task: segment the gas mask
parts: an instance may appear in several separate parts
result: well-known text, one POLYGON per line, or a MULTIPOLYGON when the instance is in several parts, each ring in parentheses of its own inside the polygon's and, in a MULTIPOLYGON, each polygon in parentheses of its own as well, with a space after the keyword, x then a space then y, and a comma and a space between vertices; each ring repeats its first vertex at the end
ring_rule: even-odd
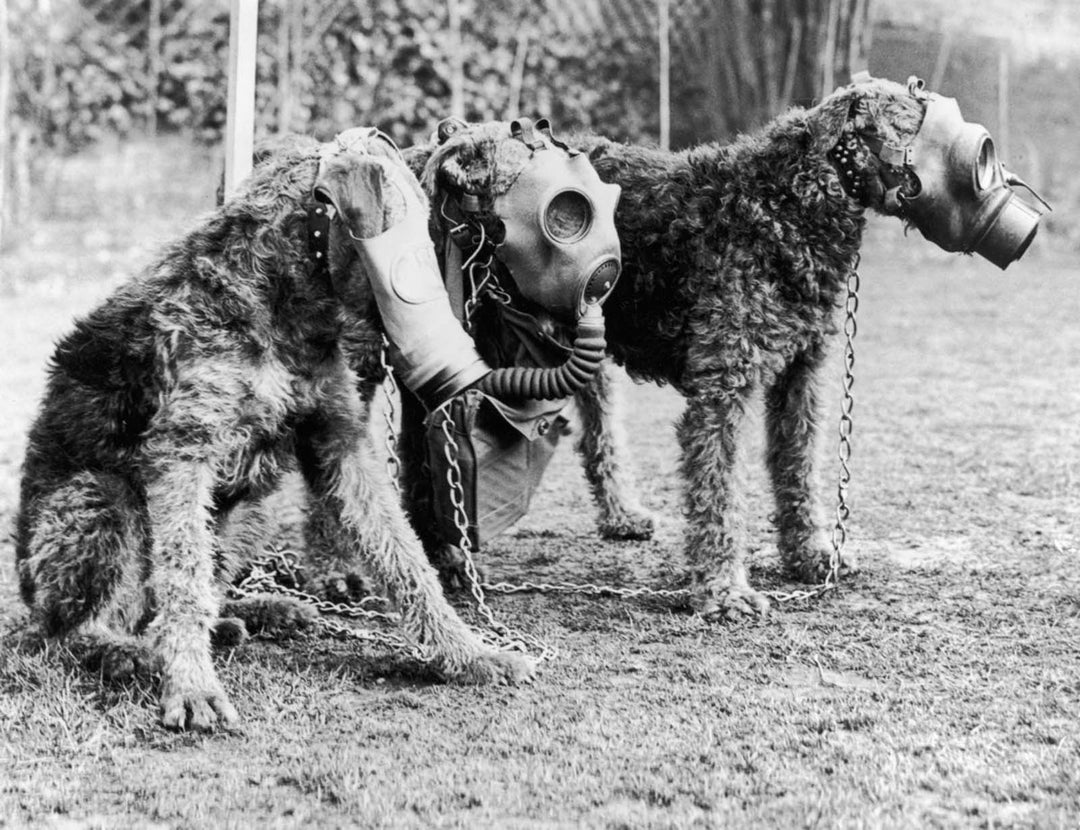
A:
POLYGON ((984 126, 964 121, 955 99, 924 92, 922 80, 909 78, 908 87, 912 95, 926 101, 924 120, 912 142, 902 149, 885 145, 879 153, 883 162, 906 167, 918 179, 919 189, 914 196, 906 196, 895 187, 886 194, 886 211, 897 213, 914 224, 926 238, 948 252, 978 253, 1002 269, 1023 255, 1036 233, 1041 213, 1018 198, 1011 185, 1022 186, 1047 205, 1026 183, 1006 170, 997 156, 992 139, 984 126))
POLYGON ((493 210, 503 223, 506 235, 494 253, 506 266, 522 295, 556 316, 572 321, 581 317, 589 306, 601 304, 613 289, 621 269, 620 244, 613 217, 621 190, 618 185, 603 183, 585 155, 554 138, 546 118, 534 123, 524 118, 511 123, 511 135, 531 149, 531 157, 509 189, 494 200, 493 210))
MULTIPOLYGON (((389 137, 373 128, 353 128, 323 147, 308 218, 309 239, 316 262, 326 261, 326 245, 332 223, 348 234, 369 279, 389 343, 389 359, 401 381, 431 412, 472 386, 498 398, 525 398, 556 400, 573 394, 592 378, 605 357, 604 327, 598 304, 611 285, 600 294, 590 293, 594 274, 603 271, 606 260, 594 254, 595 269, 579 282, 575 297, 583 307, 572 349, 565 362, 555 367, 506 367, 492 370, 480 357, 473 342, 453 311, 428 231, 428 204, 422 190, 389 137), (368 237, 354 232, 367 212, 384 209, 388 191, 396 191, 404 216, 385 231, 368 237)), ((615 241, 615 274, 618 268, 618 247, 615 241)))
POLYGON ((340 220, 359 254, 374 294, 389 344, 389 359, 402 382, 428 405, 434 407, 491 372, 479 356, 472 341, 452 313, 427 230, 428 210, 423 192, 404 164, 391 138, 372 128, 356 128, 346 131, 324 147, 314 191, 317 201, 309 215, 309 228, 315 216, 328 231, 330 220, 340 220), (404 209, 404 219, 377 235, 362 239, 353 232, 355 211, 378 204, 369 192, 376 188, 396 190, 404 209))

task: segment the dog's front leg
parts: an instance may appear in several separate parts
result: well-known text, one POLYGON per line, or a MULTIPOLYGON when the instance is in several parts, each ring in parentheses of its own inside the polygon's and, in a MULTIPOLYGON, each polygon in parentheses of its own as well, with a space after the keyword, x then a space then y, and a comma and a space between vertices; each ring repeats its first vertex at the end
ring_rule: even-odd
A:
POLYGON ((358 401, 344 393, 323 412, 300 427, 298 435, 298 455, 313 498, 324 502, 323 516, 335 516, 339 525, 334 535, 345 559, 361 564, 386 590, 401 612, 406 633, 430 654, 435 665, 450 679, 465 682, 514 682, 530 679, 536 667, 531 659, 488 647, 464 623, 444 597, 435 571, 427 561, 418 539, 407 520, 383 464, 376 458, 363 425, 364 419, 358 401))
POLYGON ((637 504, 633 494, 635 488, 625 467, 624 443, 621 426, 616 417, 617 401, 609 361, 605 362, 590 383, 586 384, 576 395, 575 402, 582 419, 582 432, 575 446, 582 458, 585 474, 599 511, 598 526, 601 536, 608 539, 639 540, 651 538, 654 530, 654 519, 637 504))
POLYGON ((174 728, 209 729, 218 721, 228 726, 239 719, 213 669, 210 648, 211 631, 218 613, 218 600, 214 590, 212 518, 210 509, 214 478, 213 453, 204 446, 193 448, 185 442, 164 437, 151 440, 147 474, 147 503, 152 535, 149 585, 156 607, 156 616, 151 626, 154 649, 161 662, 161 704, 164 725, 174 728))
POLYGON ((745 466, 740 457, 740 429, 745 419, 746 397, 740 393, 713 397, 697 396, 691 398, 676 431, 682 449, 681 467, 684 480, 687 523, 686 549, 694 580, 694 606, 705 616, 733 618, 765 614, 769 608, 767 599, 749 586, 743 557, 746 544, 744 497, 745 466))
MULTIPOLYGON (((823 362, 822 349, 816 349, 797 357, 776 379, 765 395, 767 442, 766 458, 775 497, 780 554, 787 568, 800 579, 809 583, 819 582, 825 578, 830 566, 832 547, 826 531, 817 471, 819 460, 819 404, 817 386, 817 375, 823 362)), ((855 563, 846 555, 842 564, 850 570, 855 563)))

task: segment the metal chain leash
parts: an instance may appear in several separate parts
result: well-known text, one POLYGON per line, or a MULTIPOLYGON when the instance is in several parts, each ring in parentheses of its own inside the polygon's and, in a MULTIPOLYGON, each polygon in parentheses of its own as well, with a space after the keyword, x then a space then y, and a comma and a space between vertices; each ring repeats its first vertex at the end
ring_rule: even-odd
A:
POLYGON ((359 627, 336 619, 365 620, 376 623, 398 625, 401 617, 394 613, 372 609, 369 605, 386 605, 387 599, 372 595, 355 602, 334 602, 320 598, 297 587, 303 583, 303 570, 295 552, 283 549, 272 549, 253 562, 247 576, 228 590, 233 598, 248 598, 262 594, 291 597, 316 610, 318 614, 313 623, 321 630, 340 639, 352 639, 406 653, 421 662, 429 662, 430 658, 419 646, 398 635, 376 629, 359 627))
POLYGON ((450 401, 440 408, 442 416, 441 429, 445 438, 444 453, 447 463, 446 478, 453 510, 453 520, 460 537, 459 542, 466 578, 477 610, 494 637, 484 636, 499 647, 526 652, 532 647, 538 651, 540 661, 557 657, 557 651, 539 638, 513 629, 497 621, 485 598, 484 587, 474 561, 466 507, 463 481, 458 460, 459 448, 453 432, 453 421, 449 414, 450 401))
POLYGON ((836 517, 831 536, 831 549, 829 567, 823 582, 811 587, 790 592, 763 592, 777 602, 812 599, 838 586, 843 550, 848 536, 846 523, 850 516, 850 511, 847 501, 847 491, 851 480, 850 461, 852 454, 851 438, 853 430, 854 398, 853 394, 855 357, 854 341, 857 331, 858 294, 861 280, 859 274, 860 254, 856 252, 855 259, 848 274, 843 331, 845 335, 843 390, 839 422, 837 455, 840 463, 840 470, 838 475, 836 517))
MULTIPOLYGON (((845 336, 843 394, 839 424, 838 455, 840 466, 837 493, 836 521, 832 531, 829 568, 822 583, 793 591, 764 591, 763 594, 778 603, 812 599, 837 586, 843 549, 847 539, 846 523, 851 514, 847 502, 847 492, 851 477, 849 463, 852 454, 851 439, 853 429, 854 341, 857 331, 856 317, 859 301, 860 276, 858 270, 861 257, 857 254, 848 276, 843 329, 845 336)), ((559 594, 573 594, 602 597, 617 597, 623 599, 652 598, 674 601, 688 600, 693 593, 688 589, 656 589, 645 587, 622 587, 604 584, 586 583, 484 582, 482 588, 490 593, 512 594, 529 592, 559 594)))
MULTIPOLYGON (((497 622, 484 593, 516 594, 525 593, 566 594, 627 599, 652 598, 674 601, 688 600, 692 592, 688 589, 657 589, 646 587, 623 587, 598 583, 482 582, 472 554, 461 472, 458 460, 459 447, 453 433, 448 401, 443 407, 441 428, 446 440, 444 451, 448 466, 446 475, 467 580, 477 610, 489 629, 482 635, 490 644, 527 653, 530 647, 539 651, 540 660, 556 658, 558 651, 540 639, 497 622)), ((398 615, 366 608, 370 604, 387 604, 386 598, 371 596, 354 603, 333 603, 284 584, 277 575, 284 574, 294 585, 299 583, 300 565, 284 552, 276 551, 254 562, 250 575, 231 590, 238 596, 269 592, 289 596, 307 603, 320 612, 319 627, 335 636, 375 643, 406 653, 421 661, 429 660, 421 648, 401 637, 381 631, 358 628, 339 622, 331 617, 398 623, 398 615)), ((845 336, 843 394, 839 424, 838 453, 840 464, 837 491, 836 520, 832 531, 829 569, 822 583, 800 590, 762 592, 769 598, 780 603, 814 598, 837 587, 850 510, 846 499, 850 480, 851 438, 853 430, 854 341, 857 331, 860 279, 858 268, 861 259, 858 254, 848 275, 843 329, 845 336)), ((396 447, 394 375, 387 359, 389 345, 384 335, 381 359, 385 374, 383 388, 387 406, 383 414, 386 425, 387 472, 398 495, 401 464, 396 447)), ((478 292, 474 281, 473 306, 478 292)), ((483 273, 486 263, 477 263, 483 273)))
POLYGON ((386 429, 384 443, 387 452, 386 467, 392 486, 399 497, 401 496, 400 481, 401 462, 397 450, 396 420, 397 414, 395 399, 396 385, 393 370, 388 359, 390 345, 385 332, 382 336, 383 347, 380 352, 380 361, 385 375, 381 385, 386 405, 382 411, 386 429))

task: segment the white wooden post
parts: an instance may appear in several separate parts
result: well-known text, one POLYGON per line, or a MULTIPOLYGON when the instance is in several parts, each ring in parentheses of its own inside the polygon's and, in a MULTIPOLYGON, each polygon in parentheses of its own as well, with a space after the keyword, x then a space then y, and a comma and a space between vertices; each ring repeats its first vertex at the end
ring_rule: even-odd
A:
POLYGON ((9 114, 9 105, 12 70, 11 66, 12 62, 10 45, 8 7, 7 0, 0 0, 0 246, 3 246, 8 199, 8 162, 11 140, 9 114))
POLYGON ((229 53, 224 192, 226 199, 235 191, 238 185, 251 172, 254 144, 254 121, 258 0, 230 0, 230 46, 229 53))

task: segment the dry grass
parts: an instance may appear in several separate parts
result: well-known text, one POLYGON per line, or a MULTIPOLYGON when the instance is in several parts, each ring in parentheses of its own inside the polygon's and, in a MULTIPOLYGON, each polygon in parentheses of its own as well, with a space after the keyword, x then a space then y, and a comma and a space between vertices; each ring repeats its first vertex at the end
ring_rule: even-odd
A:
MULTIPOLYGON (((220 658, 220 672, 245 720, 242 732, 201 737, 169 733, 158 727, 151 685, 107 686, 29 630, 14 587, 11 541, 0 541, 0 823, 66 827, 226 826, 711 827, 1073 827, 1080 823, 1080 575, 1077 558, 1080 547, 1080 300, 1074 264, 1037 251, 1004 274, 981 262, 938 255, 917 238, 897 243, 899 227, 877 227, 864 259, 857 371, 852 543, 866 567, 838 593, 815 603, 782 607, 763 623, 722 627, 655 603, 534 596, 494 599, 499 618, 544 637, 561 651, 532 686, 519 689, 457 688, 434 683, 421 667, 397 656, 333 641, 254 642, 220 658)), ((586 485, 571 451, 559 452, 530 517, 484 552, 489 575, 663 584, 677 580, 680 527, 672 422, 680 403, 671 391, 627 385, 629 428, 645 503, 661 516, 658 537, 648 544, 605 544, 593 530, 586 485)), ((82 266, 86 286, 59 293, 39 288, 3 298, 9 326, 0 371, 5 380, 0 426, 0 522, 11 527, 23 438, 43 383, 42 366, 51 340, 96 299, 121 261, 142 256, 121 250, 106 267, 82 266)), ((783 587, 768 531, 769 506, 759 474, 753 522, 761 541, 752 578, 766 587, 783 587)), ((34 257, 27 249, 2 261, 8 275, 34 257)))

